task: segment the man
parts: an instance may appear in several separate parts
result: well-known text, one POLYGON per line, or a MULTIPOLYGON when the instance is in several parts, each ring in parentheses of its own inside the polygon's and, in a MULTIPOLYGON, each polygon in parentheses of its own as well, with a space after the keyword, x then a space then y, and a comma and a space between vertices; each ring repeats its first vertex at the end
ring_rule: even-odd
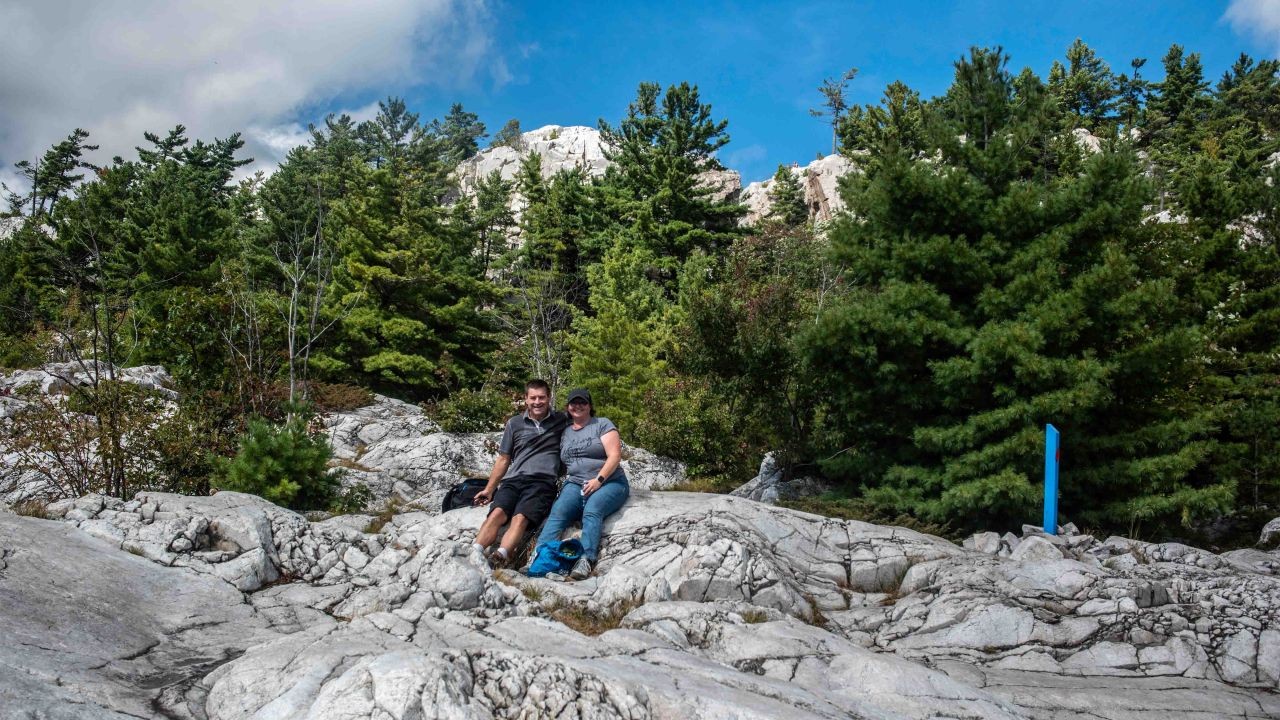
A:
POLYGON ((504 565, 510 562, 526 531, 537 528, 547 516, 555 499, 559 472, 561 435, 567 424, 567 415, 562 412, 552 412, 550 406, 550 388, 544 380, 528 381, 525 390, 525 411, 507 420, 499 447, 499 454, 484 489, 476 494, 474 502, 477 506, 492 502, 492 507, 477 535, 475 544, 482 552, 492 545, 503 525, 509 526, 493 556, 495 564, 504 565))

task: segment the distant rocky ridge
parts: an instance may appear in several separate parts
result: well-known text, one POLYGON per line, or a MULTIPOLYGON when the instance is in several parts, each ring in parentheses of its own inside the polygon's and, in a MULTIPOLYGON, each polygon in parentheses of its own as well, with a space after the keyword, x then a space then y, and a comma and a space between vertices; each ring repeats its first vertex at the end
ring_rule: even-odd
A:
MULTIPOLYGON (((504 180, 514 181, 523 157, 535 152, 542 156, 542 176, 547 179, 560 171, 580 168, 590 177, 601 177, 612 163, 605 157, 602 139, 598 130, 588 127, 550 125, 522 134, 519 149, 508 146, 492 147, 463 162, 454 173, 462 197, 474 196, 478 182, 496 170, 504 180)), ((805 167, 793 166, 790 170, 801 181, 811 219, 825 223, 844 207, 838 192, 838 179, 856 168, 852 161, 839 155, 831 155, 814 161, 805 167)), ((768 216, 772 206, 769 194, 773 186, 772 178, 751 183, 743 189, 740 175, 734 170, 713 170, 703 174, 703 185, 713 189, 713 197, 721 201, 737 201, 747 206, 748 212, 742 224, 754 224, 768 216)), ((525 206, 524 198, 513 196, 512 208, 519 214, 525 206)))

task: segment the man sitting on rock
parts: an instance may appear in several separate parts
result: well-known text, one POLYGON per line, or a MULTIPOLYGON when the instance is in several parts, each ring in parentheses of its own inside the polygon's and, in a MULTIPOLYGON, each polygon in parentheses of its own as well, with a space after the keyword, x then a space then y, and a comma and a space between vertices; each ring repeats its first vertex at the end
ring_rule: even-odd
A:
POLYGON ((551 412, 549 385, 545 381, 536 379, 528 382, 525 389, 525 411, 507 420, 499 447, 499 454, 484 489, 476 494, 474 502, 477 506, 492 502, 492 506, 476 537, 475 546, 485 552, 495 541, 502 526, 509 525, 499 547, 492 556, 495 565, 509 564, 526 531, 538 528, 546 517, 556 497, 561 435, 567 424, 567 415, 563 412, 551 412))

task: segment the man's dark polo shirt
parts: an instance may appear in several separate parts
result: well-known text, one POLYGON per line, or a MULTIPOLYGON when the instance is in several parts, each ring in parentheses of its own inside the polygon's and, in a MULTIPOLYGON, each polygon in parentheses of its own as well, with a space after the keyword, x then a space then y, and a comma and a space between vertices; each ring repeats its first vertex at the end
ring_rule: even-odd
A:
POLYGON ((507 420, 499 446, 499 452, 510 457, 511 462, 502 480, 521 476, 554 482, 559 476, 561 434, 569 422, 566 412, 552 412, 540 422, 532 420, 526 411, 507 420))

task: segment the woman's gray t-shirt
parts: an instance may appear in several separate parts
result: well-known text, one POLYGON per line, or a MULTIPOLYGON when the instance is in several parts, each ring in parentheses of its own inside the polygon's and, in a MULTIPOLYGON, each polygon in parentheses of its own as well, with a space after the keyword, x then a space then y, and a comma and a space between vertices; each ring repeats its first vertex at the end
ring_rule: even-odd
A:
MULTIPOLYGON (((560 456, 567 473, 566 481, 582 484, 596 477, 608 458, 600 438, 609 432, 616 432, 618 428, 606 417, 591 417, 581 429, 574 429, 571 422, 565 429, 561 437, 560 456)), ((606 481, 626 480, 625 474, 620 465, 606 481)))

